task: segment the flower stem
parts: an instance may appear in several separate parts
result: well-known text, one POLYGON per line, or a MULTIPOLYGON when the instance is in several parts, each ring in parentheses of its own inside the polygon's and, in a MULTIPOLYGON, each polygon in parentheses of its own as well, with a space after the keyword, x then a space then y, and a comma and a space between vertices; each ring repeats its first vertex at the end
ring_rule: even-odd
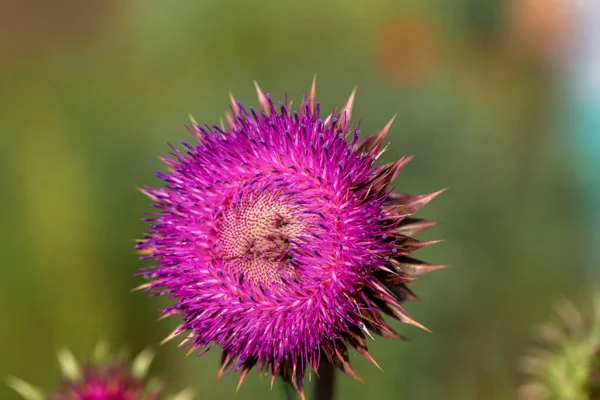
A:
POLYGON ((335 372, 334 368, 332 364, 326 361, 320 363, 318 371, 319 377, 320 378, 316 380, 314 388, 314 395, 313 400, 333 400, 334 396, 335 376, 335 372))

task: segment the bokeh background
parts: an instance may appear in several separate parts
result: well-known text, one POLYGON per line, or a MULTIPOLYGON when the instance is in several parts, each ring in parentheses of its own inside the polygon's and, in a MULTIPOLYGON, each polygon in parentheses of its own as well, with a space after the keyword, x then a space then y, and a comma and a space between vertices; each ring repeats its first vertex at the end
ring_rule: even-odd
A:
MULTIPOLYGON (((407 305, 410 313, 433 331, 433 335, 408 326, 394 325, 410 342, 377 339, 369 345, 384 374, 356 355, 354 363, 367 385, 339 377, 338 399, 512 399, 521 380, 517 361, 529 345, 532 328, 551 314, 551 304, 562 296, 581 298, 598 280, 593 231, 600 218, 593 221, 597 164, 587 150, 594 130, 585 125, 585 115, 570 94, 579 48, 575 3, 564 0, 305 0, 300 2, 231 0, 27 1, 1 0, 0 5, 0 203, 2 271, 0 282, 0 375, 13 374, 48 389, 59 384, 55 348, 68 345, 80 359, 88 356, 100 338, 136 351, 155 345, 173 329, 175 321, 155 321, 166 301, 129 290, 143 282, 134 275, 142 264, 131 248, 146 227, 140 219, 150 203, 135 186, 160 184, 152 172, 163 167, 156 156, 169 152, 165 143, 191 139, 184 126, 190 113, 200 122, 217 122, 228 108, 228 90, 244 103, 256 104, 253 79, 277 100, 286 92, 298 103, 316 73, 322 111, 342 105, 355 85, 359 88, 353 116, 362 119, 363 132, 376 132, 397 112, 384 162, 410 152, 417 157, 398 179, 396 186, 403 191, 426 193, 446 186, 450 189, 419 214, 441 223, 421 238, 444 239, 443 243, 422 251, 421 258, 453 266, 417 281, 415 290, 425 300, 407 305)), ((219 352, 187 359, 173 341, 160 347, 152 373, 163 376, 171 389, 192 386, 200 399, 234 398, 236 375, 215 383, 219 352)), ((280 384, 270 393, 268 382, 251 373, 237 399, 281 399, 287 395, 280 384)), ((17 399, 16 394, 0 384, 0 399, 17 399)))

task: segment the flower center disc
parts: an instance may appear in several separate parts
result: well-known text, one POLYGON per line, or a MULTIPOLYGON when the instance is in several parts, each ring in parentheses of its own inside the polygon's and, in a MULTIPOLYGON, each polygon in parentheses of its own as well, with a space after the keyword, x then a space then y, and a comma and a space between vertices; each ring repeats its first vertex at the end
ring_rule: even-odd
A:
POLYGON ((281 277, 295 275, 294 269, 290 262, 291 256, 290 241, 298 237, 304 229, 304 224, 299 219, 296 210, 284 196, 263 195, 257 196, 252 196, 243 199, 226 209, 222 215, 222 223, 220 227, 220 240, 225 267, 231 272, 243 275, 244 280, 248 280, 257 285, 261 284, 268 285, 277 281, 281 281, 281 277))

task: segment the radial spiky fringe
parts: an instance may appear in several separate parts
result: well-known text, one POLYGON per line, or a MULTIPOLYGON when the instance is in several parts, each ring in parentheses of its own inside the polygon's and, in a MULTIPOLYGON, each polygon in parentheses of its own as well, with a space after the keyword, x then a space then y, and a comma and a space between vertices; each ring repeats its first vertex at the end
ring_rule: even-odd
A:
POLYGON ((130 364, 125 351, 115 354, 109 353, 106 343, 98 343, 92 361, 81 367, 72 353, 67 349, 59 350, 58 357, 62 375, 62 383, 59 388, 48 393, 18 378, 11 376, 7 378, 7 384, 20 394, 26 400, 157 400, 191 400, 195 397, 191 390, 183 390, 177 394, 164 397, 162 383, 156 378, 147 379, 147 374, 155 354, 147 349, 138 354, 130 364))
POLYGON ((165 316, 177 315, 182 322, 164 341, 183 335, 182 346, 204 351, 221 344, 222 360, 218 376, 233 371, 240 371, 240 384, 254 366, 271 376, 281 375, 302 397, 304 376, 310 369, 316 371, 323 357, 354 379, 360 379, 351 366, 348 352, 352 348, 374 363, 365 340, 373 332, 386 337, 401 338, 383 319, 382 312, 408 324, 424 328, 403 309, 401 302, 417 299, 408 285, 420 275, 443 267, 416 260, 410 253, 435 243, 411 238, 435 223, 411 216, 441 192, 415 196, 396 192, 389 186, 412 157, 405 157, 386 165, 377 164, 393 120, 373 136, 362 138, 359 126, 350 127, 355 91, 343 108, 322 117, 314 84, 298 110, 293 112, 287 99, 277 105, 256 85, 261 110, 246 109, 231 96, 231 112, 226 114, 226 125, 201 125, 195 122, 188 128, 199 143, 192 145, 183 142, 184 152, 172 147, 173 152, 162 160, 168 165, 168 173, 156 172, 166 184, 166 188, 141 188, 159 210, 149 215, 151 225, 145 238, 136 246, 145 258, 154 259, 157 264, 142 271, 148 282, 138 288, 177 300, 175 305, 162 311, 165 316))
POLYGON ((524 400, 540 400, 545 399, 568 400, 600 400, 600 292, 593 299, 592 313, 581 313, 571 302, 563 301, 557 308, 558 317, 556 321, 539 327, 537 334, 539 346, 533 349, 527 357, 522 359, 522 369, 527 376, 527 382, 520 388, 519 397, 524 400))

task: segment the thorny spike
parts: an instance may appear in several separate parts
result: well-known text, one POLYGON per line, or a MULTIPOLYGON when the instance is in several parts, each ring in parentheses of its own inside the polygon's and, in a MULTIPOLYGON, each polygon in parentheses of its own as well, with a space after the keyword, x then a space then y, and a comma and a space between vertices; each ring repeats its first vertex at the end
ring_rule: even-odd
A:
POLYGON ((141 188, 139 187, 136 189, 152 200, 158 202, 160 202, 160 200, 156 197, 150 193, 150 191, 145 188, 141 188))
MULTIPOLYGON (((312 372, 314 372, 316 377, 319 379, 320 379, 320 375, 319 374, 318 369, 313 363, 309 362, 310 367, 312 368, 312 372)), ((311 373, 311 371, 308 372, 311 373)))
MULTIPOLYGON (((298 364, 292 364, 291 371, 289 369, 282 371, 282 376, 285 380, 290 382, 296 391, 302 399, 305 399, 303 389, 303 381, 301 378, 299 381, 298 370, 298 364)), ((303 376, 300 377, 303 378, 303 376)))
POLYGON ((274 383, 275 380, 278 373, 279 367, 277 364, 273 363, 271 366, 271 390, 272 390, 274 383))
POLYGON ((216 377, 216 381, 219 382, 223 376, 225 371, 226 367, 224 364, 219 370, 216 377))
POLYGON ((299 389, 297 389, 297 391, 299 395, 301 400, 306 400, 306 398, 303 388, 299 389))
POLYGON ((431 264, 418 260, 408 257, 404 256, 399 259, 390 259, 389 262, 395 267, 404 273, 410 276, 422 275, 436 270, 447 268, 449 266, 443 265, 437 265, 431 264))
POLYGON ((400 335, 383 320, 379 321, 381 322, 375 322, 371 323, 371 328, 378 334, 386 338, 397 339, 405 339, 400 335))
POLYGON ((440 194, 444 192, 447 189, 443 189, 429 194, 409 196, 397 196, 391 195, 386 202, 388 204, 397 205, 394 209, 394 213, 406 215, 409 215, 414 213, 423 207, 432 200, 440 194))
POLYGON ((340 117, 336 125, 336 129, 343 129, 345 124, 346 126, 351 120, 352 111, 353 107, 354 100, 357 89, 356 86, 351 93, 350 97, 345 105, 340 111, 340 117))
POLYGON ((225 115, 226 120, 230 130, 232 131, 235 127, 235 122, 233 117, 230 112, 226 112, 225 115))
POLYGON ((360 354, 373 364, 381 371, 384 372, 383 370, 368 351, 364 351, 360 354))
POLYGON ((364 380, 360 377, 352 367, 349 362, 344 362, 342 368, 342 370, 346 375, 362 384, 365 384, 364 380))
POLYGON ((176 310, 172 310, 170 311, 165 313, 160 316, 157 320, 158 321, 165 319, 173 315, 178 314, 178 311, 176 310))
MULTIPOLYGON (((136 253, 142 255, 148 255, 152 254, 155 250, 155 248, 148 247, 150 248, 146 248, 138 249, 137 248, 136 253)), ((131 290, 134 291, 138 288, 135 288, 131 290)), ((139 286, 138 287, 139 289, 139 286)))
POLYGON ((313 116, 315 115, 316 105, 316 75, 315 73, 313 80, 309 97, 309 104, 311 112, 313 116))
POLYGON ((375 340, 374 338, 364 324, 363 323, 360 327, 363 332, 367 335, 373 340, 375 340))
MULTIPOLYGON (((359 153, 377 153, 381 147, 395 119, 397 115, 396 113, 386 125, 383 129, 376 134, 365 138, 358 141, 355 147, 359 153)), ((413 158, 411 157, 407 162, 413 158)))
POLYGON ((181 330, 182 326, 180 325, 174 329, 169 335, 160 342, 160 345, 164 345, 164 344, 178 336, 183 332, 181 330))
POLYGON ((200 129, 198 127, 199 125, 191 113, 188 113, 188 117, 190 120, 192 124, 192 127, 194 135, 198 140, 202 138, 202 133, 200 129))
POLYGON ((348 376, 353 379, 358 381, 359 382, 364 384, 364 382, 360 376, 355 372, 350 363, 349 359, 347 359, 347 354, 343 354, 336 350, 336 354, 337 358, 334 362, 338 362, 341 364, 340 366, 343 372, 348 376))
POLYGON ((131 292, 142 290, 144 290, 150 287, 155 283, 153 282, 149 282, 142 284, 130 290, 133 291, 131 292))
POLYGON ((179 344, 178 347, 182 348, 193 338, 192 334, 189 334, 188 336, 183 339, 182 340, 179 344))
POLYGON ((394 310, 394 313, 398 318, 401 322, 409 324, 415 326, 428 332, 431 333, 431 330, 430 330, 422 324, 418 322, 408 315, 408 314, 403 308, 398 306, 398 310, 394 310))
POLYGON ((375 159, 378 160, 380 156, 386 152, 388 147, 389 147, 389 142, 385 147, 375 154, 375 159))
POLYGON ((381 135, 383 137, 382 140, 386 137, 388 132, 391 127, 397 116, 397 112, 396 114, 394 114, 390 120, 386 125, 376 136, 380 136, 381 135))
POLYGON ((398 228, 398 232, 405 235, 410 236, 423 232, 435 225, 437 225, 435 221, 428 220, 409 217, 403 219, 398 228))
POLYGON ((186 358, 192 354, 194 352, 201 346, 197 345, 194 345, 190 347, 190 348, 185 355, 184 358, 186 358))
POLYGON ((396 285, 407 284, 412 281, 418 280, 421 279, 417 277, 407 276, 401 275, 394 272, 389 276, 387 277, 386 282, 390 285, 396 285))
POLYGON ((394 180, 405 165, 411 161, 412 157, 408 156, 409 157, 404 157, 390 164, 386 164, 384 168, 374 177, 373 182, 374 188, 378 191, 382 191, 386 189, 390 183, 394 180))
POLYGON ((411 237, 407 237, 402 239, 402 247, 403 251, 411 253, 438 243, 443 242, 440 240, 420 241, 415 239, 411 237))
POLYGON ((240 372, 240 377, 236 389, 235 393, 237 394, 243 383, 249 371, 249 369, 242 369, 240 372))
POLYGON ((260 88, 256 80, 254 83, 261 108, 262 111, 265 112, 268 117, 271 115, 271 111, 269 103, 266 97, 260 88))
POLYGON ((394 170, 390 181, 393 181, 397 177, 399 173, 406 165, 412 161, 413 157, 414 156, 404 156, 396 162, 392 164, 391 164, 390 168, 393 168, 394 170))
POLYGON ((229 366, 233 360, 234 357, 232 355, 223 353, 222 356, 221 362, 221 366, 219 370, 216 378, 217 382, 221 379, 225 371, 229 366))
POLYGON ((390 284, 388 287, 396 296, 401 302, 410 301, 420 301, 421 299, 410 289, 406 283, 400 284, 390 284))
POLYGON ((234 116, 238 115, 240 114, 240 110, 239 106, 232 93, 230 91, 229 95, 232 107, 232 109, 234 116))

